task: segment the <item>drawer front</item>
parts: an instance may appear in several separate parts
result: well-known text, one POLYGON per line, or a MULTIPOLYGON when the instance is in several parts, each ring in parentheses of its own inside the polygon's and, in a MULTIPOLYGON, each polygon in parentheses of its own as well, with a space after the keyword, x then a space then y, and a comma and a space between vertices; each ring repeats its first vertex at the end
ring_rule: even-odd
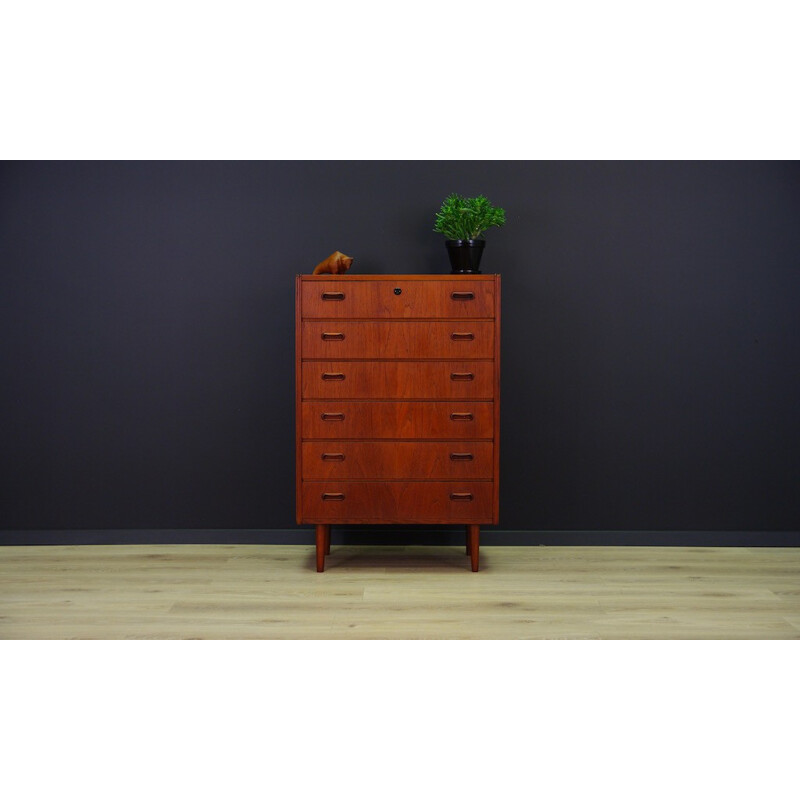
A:
POLYGON ((473 318, 494 318, 494 281, 472 280, 378 280, 362 281, 354 278, 337 280, 301 280, 303 318, 473 318))
POLYGON ((493 435, 493 403, 467 401, 429 402, 306 401, 302 403, 301 435, 303 439, 334 439, 353 438, 376 439, 491 439, 493 435))
POLYGON ((303 480, 311 481, 363 480, 367 481, 408 479, 423 480, 491 480, 493 475, 493 446, 491 442, 460 441, 446 442, 374 442, 329 440, 324 442, 304 442, 302 446, 303 480))
POLYGON ((326 398, 419 399, 461 398, 492 399, 494 388, 493 361, 374 362, 366 361, 311 361, 302 363, 302 399, 326 398))
POLYGON ((307 320, 302 323, 302 353, 304 359, 340 359, 355 358, 382 359, 386 358, 415 359, 447 358, 457 359, 492 358, 494 354, 494 322, 485 320, 446 321, 406 321, 398 320, 376 321, 325 321, 307 320))
POLYGON ((371 523, 411 523, 450 524, 455 523, 490 524, 492 520, 493 483, 489 481, 367 482, 328 481, 328 482, 303 482, 302 516, 305 523, 329 524, 334 522, 348 524, 371 523))

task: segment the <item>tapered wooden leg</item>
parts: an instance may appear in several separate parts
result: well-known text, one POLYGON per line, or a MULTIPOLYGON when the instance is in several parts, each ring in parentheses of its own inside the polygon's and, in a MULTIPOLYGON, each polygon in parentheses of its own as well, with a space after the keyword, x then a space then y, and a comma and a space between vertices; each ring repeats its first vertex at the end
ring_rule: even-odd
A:
POLYGON ((329 555, 331 551, 331 526, 327 524, 326 528, 325 545, 325 554, 329 555))
POLYGON ((317 572, 323 572, 326 550, 326 543, 328 539, 330 530, 330 525, 318 524, 316 527, 316 566, 317 572))
POLYGON ((471 559, 471 568, 473 572, 477 572, 479 568, 479 537, 480 525, 468 525, 469 551, 471 559))

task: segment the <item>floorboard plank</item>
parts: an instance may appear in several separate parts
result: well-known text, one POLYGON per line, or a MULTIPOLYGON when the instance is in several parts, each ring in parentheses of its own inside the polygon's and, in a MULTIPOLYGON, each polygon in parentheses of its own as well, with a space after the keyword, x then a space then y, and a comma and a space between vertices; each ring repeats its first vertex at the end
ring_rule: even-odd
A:
POLYGON ((0 547, 0 639, 800 639, 800 548, 560 547, 482 547, 481 571, 473 574, 460 546, 334 546, 323 573, 316 573, 313 548, 302 545, 75 545, 0 547))

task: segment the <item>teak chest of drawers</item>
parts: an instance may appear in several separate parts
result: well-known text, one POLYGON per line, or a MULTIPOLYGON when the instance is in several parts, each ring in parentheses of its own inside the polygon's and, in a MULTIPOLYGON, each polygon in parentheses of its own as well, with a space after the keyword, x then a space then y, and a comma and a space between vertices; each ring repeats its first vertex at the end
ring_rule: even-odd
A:
POLYGON ((473 572, 478 570, 480 524, 498 524, 499 500, 500 277, 496 275, 443 276, 413 275, 305 276, 296 279, 296 513, 298 523, 316 525, 316 571, 323 572, 325 555, 330 552, 330 526, 337 524, 463 524, 466 528, 466 549, 473 572))

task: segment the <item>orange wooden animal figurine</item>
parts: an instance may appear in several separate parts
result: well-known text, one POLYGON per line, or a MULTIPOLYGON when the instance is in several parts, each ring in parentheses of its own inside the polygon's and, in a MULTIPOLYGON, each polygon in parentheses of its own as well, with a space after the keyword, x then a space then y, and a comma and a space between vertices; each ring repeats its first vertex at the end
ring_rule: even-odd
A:
POLYGON ((354 259, 338 251, 337 250, 316 266, 312 274, 316 275, 323 274, 332 274, 336 275, 345 273, 351 265, 354 259))

